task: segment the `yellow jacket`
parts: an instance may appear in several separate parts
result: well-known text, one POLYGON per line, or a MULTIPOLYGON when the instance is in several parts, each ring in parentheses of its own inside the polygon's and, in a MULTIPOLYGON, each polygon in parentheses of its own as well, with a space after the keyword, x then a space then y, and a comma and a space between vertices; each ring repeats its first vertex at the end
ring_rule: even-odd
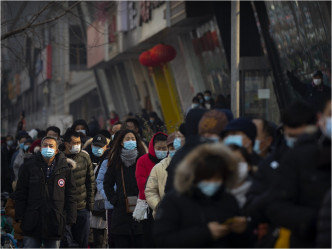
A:
POLYGON ((164 193, 167 177, 168 175, 166 170, 171 160, 171 159, 170 155, 160 162, 153 167, 151 171, 146 184, 145 191, 146 200, 148 204, 153 210, 153 217, 155 217, 157 207, 159 203, 163 197, 165 193, 165 191, 164 193))

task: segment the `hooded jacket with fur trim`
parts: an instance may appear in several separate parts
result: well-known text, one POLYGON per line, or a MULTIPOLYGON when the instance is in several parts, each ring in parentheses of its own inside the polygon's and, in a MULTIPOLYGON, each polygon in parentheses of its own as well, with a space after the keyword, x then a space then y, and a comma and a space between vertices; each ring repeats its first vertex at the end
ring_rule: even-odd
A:
POLYGON ((15 198, 15 220, 22 220, 22 230, 25 235, 45 239, 60 239, 63 235, 65 223, 72 224, 76 222, 77 213, 76 186, 70 164, 61 151, 55 157, 54 166, 54 170, 48 179, 45 176, 44 169, 47 165, 40 153, 33 157, 27 163, 23 164, 17 184, 15 198))
POLYGON ((135 174, 139 191, 139 199, 143 200, 147 199, 145 197, 145 185, 148 178, 152 169, 155 165, 161 161, 161 160, 157 159, 154 148, 154 141, 155 137, 159 134, 164 134, 167 138, 167 134, 161 132, 157 132, 152 138, 149 144, 149 153, 146 154, 140 157, 137 162, 136 166, 136 170, 135 174))
POLYGON ((93 170, 93 165, 89 155, 86 151, 82 150, 77 154, 66 154, 65 156, 70 159, 72 159, 72 163, 75 164, 75 168, 73 170, 73 176, 74 176, 77 188, 77 192, 76 196, 77 200, 77 210, 87 209, 91 211, 93 209, 95 192, 96 186, 95 178, 93 170))
POLYGON ((234 196, 226 192, 225 187, 230 186, 235 178, 236 172, 236 163, 231 155, 231 151, 222 144, 206 144, 198 147, 189 154, 178 167, 175 174, 175 191, 168 192, 161 201, 158 207, 153 230, 156 242, 158 247, 183 248, 196 247, 205 248, 216 247, 220 248, 235 247, 245 247, 244 236, 240 234, 231 233, 215 241, 212 237, 210 230, 208 226, 209 222, 214 222, 223 223, 228 219, 240 215, 240 211, 239 206, 234 196), (209 155, 218 156, 222 156, 229 170, 228 178, 214 195, 210 197, 204 195, 194 183, 196 178, 195 173, 199 160, 201 161, 209 155))

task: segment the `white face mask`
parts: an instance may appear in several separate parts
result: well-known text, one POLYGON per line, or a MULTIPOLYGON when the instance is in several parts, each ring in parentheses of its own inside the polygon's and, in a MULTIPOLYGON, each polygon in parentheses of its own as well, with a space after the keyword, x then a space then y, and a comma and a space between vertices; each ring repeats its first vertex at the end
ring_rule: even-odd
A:
POLYGON ((321 79, 313 79, 313 83, 317 86, 321 84, 321 79))
POLYGON ((237 182, 240 183, 242 182, 247 178, 248 174, 248 164, 245 162, 239 162, 238 165, 238 178, 237 182))
POLYGON ((71 146, 73 147, 70 149, 70 153, 74 154, 78 154, 80 152, 81 146, 80 144, 78 145, 71 146))

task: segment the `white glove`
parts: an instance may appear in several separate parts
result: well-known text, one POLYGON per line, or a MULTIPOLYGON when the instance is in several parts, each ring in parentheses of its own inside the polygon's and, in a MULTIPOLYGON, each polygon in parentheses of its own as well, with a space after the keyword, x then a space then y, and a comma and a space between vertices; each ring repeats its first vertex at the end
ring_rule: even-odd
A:
POLYGON ((138 199, 137 202, 135 209, 133 213, 133 217, 136 221, 140 221, 146 219, 147 219, 147 211, 149 206, 148 205, 146 201, 147 200, 144 200, 138 199))

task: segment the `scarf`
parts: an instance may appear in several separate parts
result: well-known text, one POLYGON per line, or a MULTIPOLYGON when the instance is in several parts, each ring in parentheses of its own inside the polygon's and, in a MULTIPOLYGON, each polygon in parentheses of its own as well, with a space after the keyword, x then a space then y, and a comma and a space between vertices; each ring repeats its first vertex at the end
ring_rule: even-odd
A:
POLYGON ((127 150, 123 148, 121 153, 121 157, 122 161, 126 167, 132 166, 136 161, 138 154, 138 153, 137 149, 129 150, 127 150))

